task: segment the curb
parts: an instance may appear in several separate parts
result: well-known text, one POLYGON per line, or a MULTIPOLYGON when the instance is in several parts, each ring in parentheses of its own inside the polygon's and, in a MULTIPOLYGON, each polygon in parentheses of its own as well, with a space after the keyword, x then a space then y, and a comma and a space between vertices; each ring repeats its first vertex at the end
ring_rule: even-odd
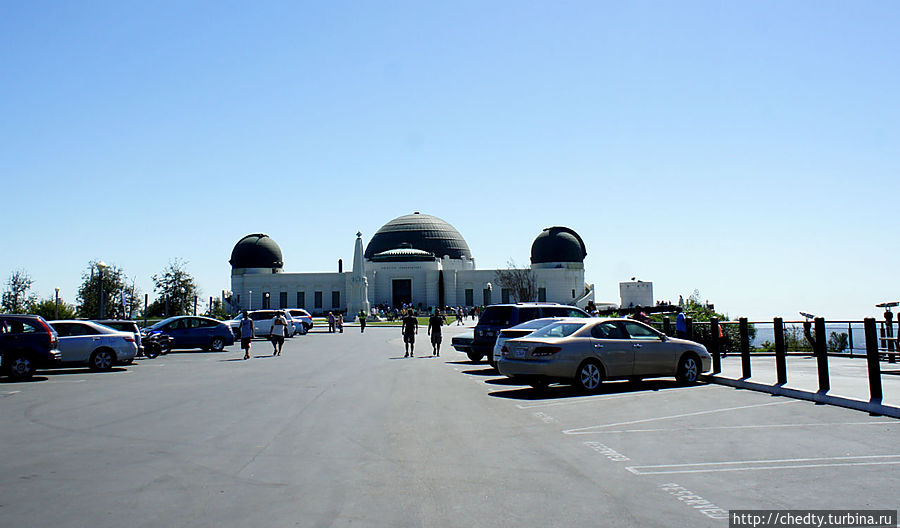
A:
POLYGON ((900 418, 900 408, 892 406, 884 405, 879 401, 864 401, 838 396, 832 396, 824 393, 799 390, 777 385, 768 385, 745 380, 726 378, 708 374, 700 378, 711 383, 737 388, 769 393, 774 395, 815 402, 819 404, 833 405, 869 413, 873 415, 879 415, 900 418))

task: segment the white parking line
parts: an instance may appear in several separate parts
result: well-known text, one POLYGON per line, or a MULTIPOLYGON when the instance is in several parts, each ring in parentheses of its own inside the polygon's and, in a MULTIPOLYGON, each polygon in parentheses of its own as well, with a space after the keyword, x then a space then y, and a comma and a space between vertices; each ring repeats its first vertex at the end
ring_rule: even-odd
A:
POLYGON ((596 434, 598 429, 656 421, 661 420, 674 419, 695 416, 740 410, 744 409, 778 405, 784 405, 794 403, 800 403, 800 400, 791 400, 791 401, 767 403, 716 409, 673 415, 622 422, 571 429, 562 431, 565 434, 577 435, 584 434, 596 434))
POLYGON ((628 471, 636 475, 678 474, 767 470, 832 467, 856 466, 895 465, 900 464, 900 455, 879 455, 807 458, 740 461, 714 462, 683 464, 635 466, 625 467, 628 471))
POLYGON ((559 406, 590 402, 628 398, 643 396, 654 394, 668 394, 672 392, 690 389, 694 387, 683 387, 685 388, 667 389, 664 391, 652 390, 641 391, 623 394, 585 396, 582 397, 568 398, 562 401, 546 402, 542 402, 527 404, 518 404, 517 407, 521 409, 529 409, 539 407, 544 407, 559 406))
POLYGON ((7 391, 2 394, 5 396, 9 396, 20 393, 22 391, 7 391))
POLYGON ((594 434, 616 434, 637 433, 660 432, 685 431, 723 430, 734 429, 758 429, 804 427, 858 426, 871 425, 896 425, 900 426, 900 421, 883 421, 879 422, 857 422, 835 423, 817 423, 795 424, 771 424, 749 425, 727 426, 694 427, 672 428, 638 429, 626 429, 620 430, 598 431, 594 434))

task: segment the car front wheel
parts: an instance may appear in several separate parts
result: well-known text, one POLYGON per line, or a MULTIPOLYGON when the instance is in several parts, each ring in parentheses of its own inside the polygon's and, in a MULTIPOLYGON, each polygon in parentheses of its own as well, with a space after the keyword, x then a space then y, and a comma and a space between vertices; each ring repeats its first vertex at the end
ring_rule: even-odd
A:
POLYGON ((99 371, 106 371, 111 369, 115 362, 115 354, 108 349, 97 349, 91 356, 89 365, 92 370, 99 371))
POLYGON ((475 351, 469 351, 471 352, 467 352, 467 355, 470 360, 475 363, 480 363, 484 356, 484 354, 473 352, 475 351))
POLYGON ((576 386, 580 389, 587 392, 596 392, 601 386, 604 376, 602 367, 595 361, 590 360, 581 364, 576 374, 576 386))
POLYGON ((15 380, 27 380, 34 376, 35 366, 34 362, 27 354, 21 353, 14 353, 9 356, 9 363, 7 366, 7 371, 10 377, 15 380))
POLYGON ((694 383, 698 380, 700 371, 699 363, 695 356, 687 354, 680 360, 676 376, 677 380, 682 383, 694 383))
POLYGON ((214 337, 210 343, 210 348, 212 351, 219 352, 223 350, 225 346, 224 341, 221 337, 214 337))

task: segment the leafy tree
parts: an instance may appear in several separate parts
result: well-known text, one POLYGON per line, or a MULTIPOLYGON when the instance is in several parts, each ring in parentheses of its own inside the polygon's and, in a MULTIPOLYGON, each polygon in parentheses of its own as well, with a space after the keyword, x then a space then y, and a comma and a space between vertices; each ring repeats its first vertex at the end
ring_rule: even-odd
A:
MULTIPOLYGON (((732 321, 727 314, 716 312, 711 304, 701 301, 699 290, 695 289, 691 295, 683 302, 682 308, 686 316, 691 317, 693 323, 693 340, 708 346, 712 343, 711 330, 711 325, 701 323, 707 323, 714 317, 718 319, 723 335, 720 339, 721 350, 731 352, 740 350, 740 328, 738 324, 722 324, 720 323, 732 321)), ((665 315, 661 314, 653 314, 650 319, 655 322, 655 326, 660 327, 665 315)), ((757 329, 751 324, 748 329, 748 333, 751 343, 757 333, 757 329)), ((674 331, 674 321, 670 322, 674 331)))
MULTIPOLYGON (((140 306, 139 292, 125 274, 122 269, 114 265, 107 265, 103 272, 103 293, 105 309, 105 318, 127 318, 134 315, 134 309, 140 306), (123 293, 125 298, 125 306, 123 307, 123 293)), ((100 284, 100 275, 97 261, 91 261, 87 269, 82 274, 82 284, 78 290, 76 308, 79 317, 88 318, 96 318, 100 316, 99 304, 100 284)))
POLYGON ((843 332, 840 333, 832 331, 830 335, 827 348, 831 352, 841 352, 845 350, 849 347, 849 339, 848 334, 843 332))
MULTIPOLYGON (((56 313, 57 307, 55 297, 48 297, 37 302, 31 306, 29 313, 40 316, 48 320, 56 319, 56 313)), ((78 316, 75 305, 67 303, 66 304, 61 298, 58 309, 59 319, 72 319, 78 316)))
POLYGON ((497 270, 495 273, 495 280, 501 288, 506 288, 510 290, 513 298, 511 302, 529 302, 537 300, 537 286, 535 277, 533 271, 529 268, 518 268, 513 260, 509 260, 507 264, 509 269, 503 270, 497 270))
POLYGON ((231 314, 225 309, 224 304, 221 299, 213 299, 212 304, 209 309, 209 316, 221 320, 225 320, 230 318, 232 314, 231 314))
POLYGON ((7 290, 2 293, 2 308, 5 313, 26 313, 29 307, 36 302, 36 296, 29 293, 32 285, 33 281, 29 274, 24 270, 19 269, 12 272, 7 283, 7 290))
POLYGON ((158 297, 154 302, 154 308, 149 311, 153 314, 161 308, 165 310, 165 299, 168 298, 169 310, 167 315, 185 315, 193 313, 195 296, 199 296, 200 292, 193 277, 186 269, 187 262, 176 258, 168 264, 161 274, 153 275, 152 277, 158 297))

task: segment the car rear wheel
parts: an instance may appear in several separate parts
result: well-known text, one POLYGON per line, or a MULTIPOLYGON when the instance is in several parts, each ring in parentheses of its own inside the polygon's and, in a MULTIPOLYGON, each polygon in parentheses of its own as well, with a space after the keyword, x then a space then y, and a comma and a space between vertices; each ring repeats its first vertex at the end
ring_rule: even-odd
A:
POLYGON ((600 364, 593 360, 587 360, 579 366, 576 375, 575 384, 578 389, 588 392, 595 392, 600 389, 604 376, 603 369, 600 364))
POLYGON ((677 380, 682 383, 694 383, 699 379, 700 367, 697 358, 691 354, 687 354, 682 357, 679 363, 678 369, 676 375, 677 380))
POLYGON ((466 353, 468 357, 472 362, 477 363, 481 362, 484 356, 484 354, 473 352, 475 351, 470 351, 466 353))
POLYGON ((26 353, 13 353, 8 356, 9 363, 6 367, 8 375, 15 380, 26 380, 32 378, 36 368, 33 360, 26 353))
POLYGON ((116 357, 114 353, 109 349, 101 348, 93 352, 91 356, 89 365, 92 370, 99 371, 106 371, 111 369, 115 363, 116 357))
POLYGON ((214 337, 211 341, 209 347, 212 351, 219 352, 223 350, 225 346, 224 341, 221 337, 214 337))

